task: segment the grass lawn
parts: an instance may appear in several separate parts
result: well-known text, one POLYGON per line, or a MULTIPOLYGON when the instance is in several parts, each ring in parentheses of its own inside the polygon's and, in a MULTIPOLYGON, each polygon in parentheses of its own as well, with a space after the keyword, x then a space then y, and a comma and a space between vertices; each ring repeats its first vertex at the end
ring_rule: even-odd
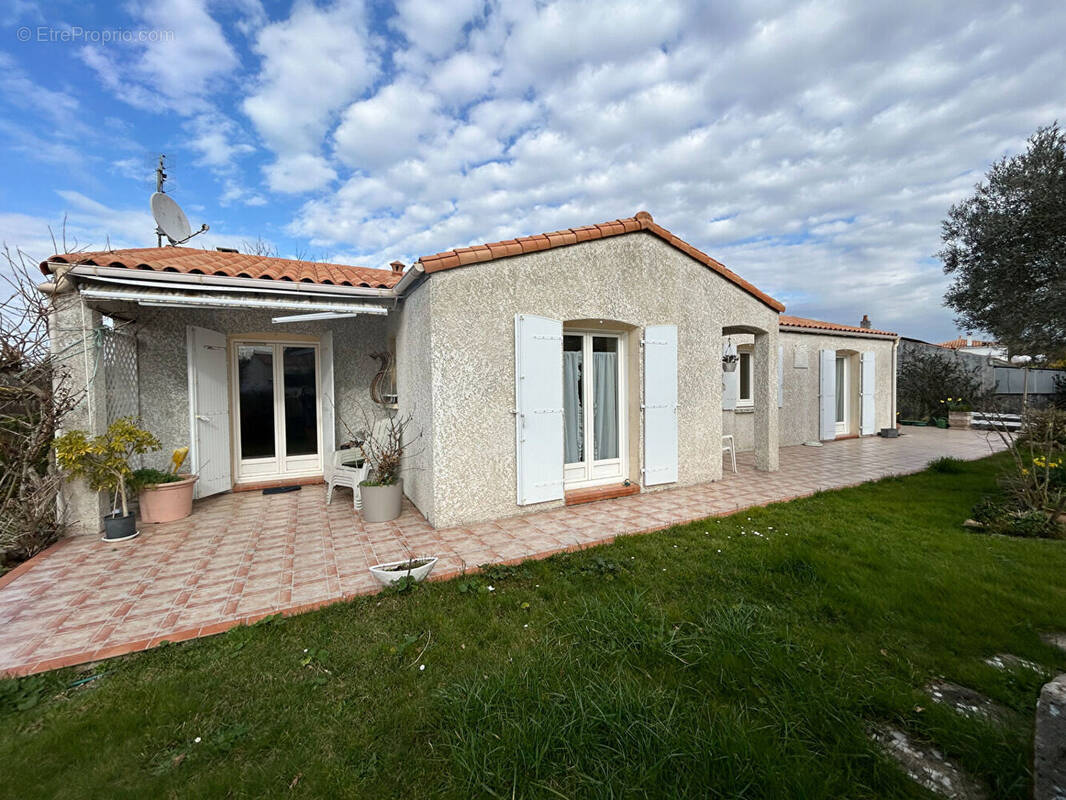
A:
POLYGON ((871 746, 865 731, 874 721, 895 724, 957 759, 998 798, 1025 798, 1029 794, 1032 722, 1040 677, 996 671, 981 660, 1006 651, 1063 671, 1066 655, 1041 643, 1039 632, 1066 628, 1066 542, 988 537, 959 527, 974 502, 993 487, 997 456, 946 475, 930 471, 621 540, 610 546, 357 601, 96 665, 103 676, 73 689, 67 686, 91 673, 70 669, 0 685, 0 795, 11 797, 750 797, 928 797, 871 746), (967 719, 931 702, 920 687, 937 675, 976 689, 1014 710, 1004 725, 967 719))

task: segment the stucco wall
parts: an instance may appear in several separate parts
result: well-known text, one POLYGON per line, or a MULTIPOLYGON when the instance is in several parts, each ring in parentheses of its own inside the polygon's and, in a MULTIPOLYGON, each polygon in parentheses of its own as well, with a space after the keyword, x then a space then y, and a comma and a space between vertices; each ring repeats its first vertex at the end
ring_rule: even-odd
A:
MULTIPOLYGON (((826 349, 858 352, 875 351, 875 432, 885 427, 893 426, 893 399, 894 373, 892 340, 817 334, 802 334, 785 331, 780 334, 780 340, 784 347, 784 404, 779 417, 780 443, 783 447, 819 439, 819 350, 826 349), (806 349, 807 365, 806 369, 794 367, 794 355, 796 348, 806 349)), ((859 406, 859 362, 857 354, 850 363, 850 434, 858 434, 861 417, 859 406)))
POLYGON ((409 445, 404 464, 404 493, 428 519, 433 519, 434 451, 433 397, 431 333, 432 310, 430 301, 432 282, 426 282, 407 295, 398 310, 390 316, 390 335, 395 343, 397 388, 399 413, 411 419, 410 433, 418 439, 409 445))
POLYGON ((337 442, 350 438, 344 423, 354 429, 363 428, 360 408, 375 411, 369 395, 369 384, 379 365, 368 354, 385 348, 388 323, 384 317, 367 315, 346 319, 279 325, 272 324, 270 312, 223 310, 152 309, 141 307, 134 311, 138 343, 138 363, 141 415, 145 426, 161 440, 164 449, 155 458, 165 465, 173 448, 190 444, 187 367, 186 325, 194 325, 232 335, 256 334, 321 336, 325 330, 332 330, 334 338, 334 376, 337 442))
MULTIPOLYGON (((523 312, 565 321, 582 319, 613 320, 640 327, 656 324, 678 325, 679 412, 679 486, 721 477, 721 329, 728 325, 749 325, 769 332, 772 349, 776 354, 777 314, 772 309, 653 235, 637 233, 441 272, 430 276, 433 399, 434 493, 432 523, 441 527, 544 509, 558 503, 517 506, 514 404, 514 316, 523 312)), ((630 454, 631 469, 642 462, 643 443, 630 454)))
MULTIPOLYGON (((786 331, 779 334, 779 342, 784 348, 784 403, 779 412, 779 446, 795 445, 819 439, 819 349, 845 350, 855 352, 872 351, 876 352, 875 405, 876 429, 892 426, 892 395, 893 389, 892 344, 891 340, 825 335, 819 333, 801 334, 786 331), (807 368, 795 367, 795 355, 797 348, 805 351, 807 368)), ((738 452, 754 450, 754 415, 750 408, 734 411, 722 410, 724 434, 733 433, 738 452)), ((858 389, 859 361, 855 355, 850 363, 851 372, 849 413, 850 419, 850 434, 858 434, 861 417, 858 389)), ((733 336, 733 344, 739 347, 750 344, 752 336, 733 336)))

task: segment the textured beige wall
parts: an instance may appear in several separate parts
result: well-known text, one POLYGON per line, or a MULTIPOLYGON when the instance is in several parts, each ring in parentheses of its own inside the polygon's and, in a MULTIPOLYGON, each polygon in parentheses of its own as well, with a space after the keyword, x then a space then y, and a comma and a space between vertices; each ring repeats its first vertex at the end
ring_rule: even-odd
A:
POLYGON ((148 465, 165 465, 172 449, 190 444, 186 336, 186 325, 193 325, 221 332, 229 336, 262 333, 277 335, 319 335, 332 329, 334 338, 334 376, 337 442, 350 438, 344 423, 354 429, 362 428, 362 409, 372 412, 376 410, 370 400, 369 384, 379 365, 368 354, 385 348, 388 323, 385 317, 365 315, 349 319, 278 325, 271 323, 271 312, 231 310, 153 309, 141 307, 129 310, 136 322, 141 417, 145 426, 163 442, 163 450, 149 458, 148 465))
MULTIPOLYGON (((779 344, 784 345, 784 403, 779 412, 779 442, 782 447, 818 439, 819 369, 819 349, 828 349, 853 351, 850 363, 851 372, 850 433, 858 434, 861 417, 858 392, 859 352, 874 351, 876 355, 875 421, 877 429, 891 426, 893 385, 892 340, 825 335, 820 333, 800 334, 785 331, 779 334, 779 344), (805 348, 808 368, 796 368, 794 357, 796 348, 805 348)), ((733 433, 738 452, 754 450, 754 414, 749 411, 723 411, 723 433, 733 433)), ((733 336, 733 343, 740 348, 751 342, 752 336, 733 336)))
POLYGON ((419 438, 410 444, 404 466, 404 493, 429 520, 434 516, 433 498, 434 460, 433 390, 435 385, 433 377, 431 338, 431 303, 432 283, 427 281, 406 296, 401 306, 390 317, 390 335, 395 342, 397 387, 399 414, 412 419, 410 433, 419 438))
POLYGON ((871 351, 876 353, 875 382, 875 431, 893 425, 893 340, 815 334, 805 334, 782 332, 780 338, 784 348, 785 397, 780 416, 780 444, 784 446, 797 444, 818 439, 819 349, 851 351, 855 353, 850 362, 851 378, 850 433, 859 434, 860 413, 858 394, 859 366, 858 352, 871 351), (808 365, 805 370, 793 367, 795 347, 806 348, 808 365))
MULTIPOLYGON (((514 316, 521 312, 562 320, 613 320, 640 327, 657 324, 677 324, 679 345, 679 486, 721 477, 721 329, 728 325, 749 325, 766 331, 776 354, 777 313, 749 295, 651 234, 637 233, 441 272, 430 276, 433 395, 433 501, 431 523, 442 527, 539 510, 559 503, 517 506, 514 404, 514 316)), ((642 439, 629 451, 631 467, 642 464, 642 439)))

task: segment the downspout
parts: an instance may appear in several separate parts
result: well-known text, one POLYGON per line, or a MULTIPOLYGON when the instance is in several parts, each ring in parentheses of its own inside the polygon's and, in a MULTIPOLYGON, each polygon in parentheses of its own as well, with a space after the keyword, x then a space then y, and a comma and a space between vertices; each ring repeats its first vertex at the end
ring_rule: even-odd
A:
POLYGON ((890 427, 896 429, 900 426, 897 417, 897 388, 898 352, 899 338, 893 339, 892 350, 892 365, 891 380, 892 390, 890 427))

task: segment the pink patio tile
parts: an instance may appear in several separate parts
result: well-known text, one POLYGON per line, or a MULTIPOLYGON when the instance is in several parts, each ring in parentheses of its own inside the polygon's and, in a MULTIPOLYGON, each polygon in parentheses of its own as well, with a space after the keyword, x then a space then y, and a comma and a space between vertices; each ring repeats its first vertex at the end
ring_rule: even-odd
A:
POLYGON ((442 579, 487 562, 515 561, 609 541, 620 534, 659 529, 681 522, 923 468, 934 457, 946 454, 975 459, 991 452, 984 437, 969 432, 915 431, 897 440, 855 439, 819 448, 782 448, 780 473, 754 473, 752 453, 738 453, 739 474, 726 473, 720 482, 658 491, 572 508, 557 508, 463 528, 436 530, 406 501, 402 518, 391 523, 367 524, 344 502, 325 507, 323 486, 310 486, 293 495, 229 494, 198 501, 193 517, 178 522, 144 527, 140 538, 117 545, 102 545, 91 537, 67 540, 0 581, 0 672, 28 673, 144 649, 160 642, 216 633, 276 611, 295 613, 380 588, 367 569, 369 564, 432 553, 441 559, 431 578, 442 579))

